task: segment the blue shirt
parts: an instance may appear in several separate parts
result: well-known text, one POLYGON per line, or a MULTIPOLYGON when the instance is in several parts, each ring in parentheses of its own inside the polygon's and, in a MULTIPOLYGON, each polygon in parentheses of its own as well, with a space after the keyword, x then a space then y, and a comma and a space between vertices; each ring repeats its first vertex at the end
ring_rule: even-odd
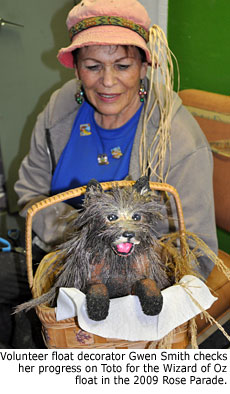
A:
MULTIPOLYGON (((76 117, 69 140, 61 155, 53 175, 51 186, 51 195, 87 184, 93 178, 100 182, 124 179, 128 175, 131 152, 142 107, 136 113, 126 124, 119 128, 113 129, 105 129, 96 124, 94 117, 94 108, 85 101, 80 108, 76 117)), ((74 199, 66 201, 74 206, 78 206, 78 199, 74 199)))

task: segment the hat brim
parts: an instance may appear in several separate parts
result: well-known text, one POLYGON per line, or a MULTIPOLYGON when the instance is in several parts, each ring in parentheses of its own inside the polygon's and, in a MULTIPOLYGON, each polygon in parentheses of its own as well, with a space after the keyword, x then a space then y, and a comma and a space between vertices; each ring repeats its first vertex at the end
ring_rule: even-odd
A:
POLYGON ((79 33, 74 37, 72 43, 67 47, 63 48, 59 50, 57 58, 61 64, 68 68, 74 68, 73 58, 72 53, 75 49, 80 48, 85 46, 100 45, 120 45, 135 46, 141 48, 145 52, 147 61, 150 65, 152 63, 151 54, 144 39, 140 35, 134 31, 130 29, 118 26, 95 26, 79 33))

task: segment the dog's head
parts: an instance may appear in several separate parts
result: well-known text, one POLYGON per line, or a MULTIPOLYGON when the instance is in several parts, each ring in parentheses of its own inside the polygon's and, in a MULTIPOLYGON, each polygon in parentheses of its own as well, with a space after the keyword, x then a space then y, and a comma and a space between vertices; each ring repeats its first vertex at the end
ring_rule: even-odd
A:
POLYGON ((139 253, 156 238, 155 226, 157 221, 161 218, 160 210, 161 206, 155 194, 151 191, 147 177, 142 177, 135 183, 133 187, 115 188, 108 192, 104 192, 98 182, 94 180, 90 181, 87 188, 84 205, 84 209, 78 218, 76 224, 78 228, 87 227, 87 233, 85 235, 90 245, 105 247, 110 247, 116 255, 123 257, 129 256, 135 251, 139 253))

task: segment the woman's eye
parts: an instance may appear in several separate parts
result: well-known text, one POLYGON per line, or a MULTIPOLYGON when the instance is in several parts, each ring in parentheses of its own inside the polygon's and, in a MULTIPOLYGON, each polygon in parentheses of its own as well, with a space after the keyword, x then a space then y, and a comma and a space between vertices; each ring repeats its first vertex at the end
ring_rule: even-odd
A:
POLYGON ((133 220, 136 221, 140 221, 141 219, 141 215, 137 213, 135 213, 132 217, 133 220))
POLYGON ((86 66, 87 69, 91 71, 95 71, 99 70, 99 65, 93 65, 91 66, 86 66))
POLYGON ((116 221, 118 218, 119 217, 115 214, 111 214, 107 216, 107 219, 110 221, 116 221))
POLYGON ((121 70, 126 70, 131 66, 129 65, 121 64, 117 64, 118 69, 121 70))

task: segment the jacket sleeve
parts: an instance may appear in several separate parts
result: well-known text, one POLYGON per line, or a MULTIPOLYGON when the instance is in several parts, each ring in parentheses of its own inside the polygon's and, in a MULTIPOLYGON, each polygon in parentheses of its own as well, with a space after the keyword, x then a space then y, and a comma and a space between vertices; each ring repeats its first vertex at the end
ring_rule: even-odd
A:
MULTIPOLYGON (((218 250, 215 219, 213 188, 213 162, 212 153, 206 139, 195 120, 185 108, 181 107, 180 112, 172 124, 172 159, 172 163, 167 182, 175 187, 179 194, 183 210, 185 225, 187 230, 194 233, 199 237, 217 254, 218 250)), ((196 268, 206 279, 213 268, 213 264, 209 258, 204 256, 199 258, 200 267, 196 268)), ((176 210, 174 205, 173 212, 173 216, 176 215, 176 210)))
MULTIPOLYGON (((217 241, 215 221, 213 195, 212 185, 211 168, 209 164, 210 160, 210 154, 208 150, 204 148, 193 153, 188 157, 184 158, 184 160, 171 170, 168 180, 168 183, 172 184, 177 190, 179 194, 182 206, 186 228, 189 231, 194 233, 199 237, 217 254, 217 241)), ((208 258, 202 257, 199 258, 200 267, 199 271, 206 279, 213 268, 213 264, 208 258)))
MULTIPOLYGON (((19 178, 15 185, 15 190, 19 198, 18 203, 20 209, 20 215, 25 217, 28 209, 32 204, 49 196, 50 194, 50 187, 52 176, 52 166, 50 154, 46 141, 46 135, 45 137, 46 128, 49 127, 49 120, 52 103, 55 99, 56 92, 43 112, 39 115, 34 129, 32 134, 31 141, 30 150, 28 154, 24 159, 19 170, 19 178)), ((33 230, 45 244, 55 244, 61 240, 62 240, 66 225, 66 217, 74 210, 68 204, 62 203, 58 203, 50 207, 48 207, 37 213, 33 219, 33 230)))

